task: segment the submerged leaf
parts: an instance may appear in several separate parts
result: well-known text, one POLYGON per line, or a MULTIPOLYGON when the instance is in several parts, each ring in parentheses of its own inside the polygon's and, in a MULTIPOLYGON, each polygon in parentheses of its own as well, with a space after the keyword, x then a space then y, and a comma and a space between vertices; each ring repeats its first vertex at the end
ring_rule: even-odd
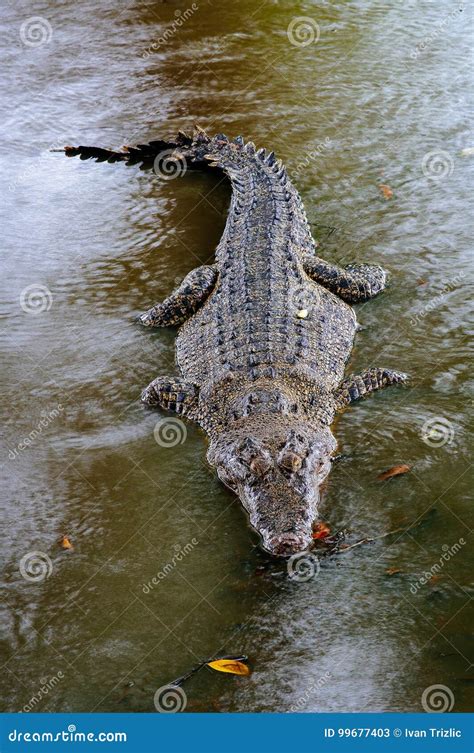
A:
POLYGON ((65 535, 60 539, 59 544, 63 549, 70 550, 74 548, 72 543, 69 538, 65 535))
POLYGON ((377 479, 381 481, 389 479, 406 473, 411 470, 411 466, 406 464, 402 464, 400 465, 394 466, 390 468, 378 475, 377 479))
POLYGON ((394 567, 390 567, 385 571, 387 575, 392 576, 394 575, 402 572, 400 568, 394 567))
POLYGON ((250 675, 250 670, 247 664, 243 663, 242 661, 229 659, 219 659, 207 663, 207 666, 219 672, 230 673, 243 676, 247 676, 250 675))
POLYGON ((387 201, 393 197, 393 192, 391 188, 388 185, 384 184, 379 184, 379 186, 378 186, 384 197, 387 201))

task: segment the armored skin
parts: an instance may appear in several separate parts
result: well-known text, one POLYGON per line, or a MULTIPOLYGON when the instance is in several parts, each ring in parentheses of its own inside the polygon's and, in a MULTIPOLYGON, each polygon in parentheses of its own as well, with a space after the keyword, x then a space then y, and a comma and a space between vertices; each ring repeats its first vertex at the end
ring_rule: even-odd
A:
POLYGON ((199 423, 209 437, 208 459, 222 481, 239 496, 253 526, 261 535, 263 547, 273 555, 288 556, 306 550, 312 540, 312 527, 318 513, 318 489, 328 473, 337 442, 330 429, 336 413, 359 398, 383 387, 405 381, 407 375, 384 368, 372 368, 364 373, 343 378, 345 367, 353 346, 357 322, 351 304, 367 300, 384 290, 386 274, 378 265, 352 264, 342 268, 318 258, 302 202, 280 161, 272 154, 239 137, 231 141, 221 133, 211 138, 198 128, 191 137, 181 132, 173 141, 158 141, 117 152, 94 147, 65 147, 66 155, 150 167, 162 158, 191 168, 222 170, 232 184, 232 199, 225 230, 217 248, 215 264, 194 269, 165 301, 152 307, 138 319, 147 327, 180 326, 176 344, 179 376, 157 376, 142 393, 143 403, 173 412, 199 423))

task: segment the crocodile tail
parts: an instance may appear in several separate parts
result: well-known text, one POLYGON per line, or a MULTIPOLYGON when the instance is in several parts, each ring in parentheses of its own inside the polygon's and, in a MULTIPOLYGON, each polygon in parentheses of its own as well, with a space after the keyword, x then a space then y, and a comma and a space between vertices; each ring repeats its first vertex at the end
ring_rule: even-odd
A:
POLYGON ((83 160, 94 159, 98 162, 106 162, 111 163, 122 162, 128 165, 139 165, 142 170, 152 170, 165 174, 170 174, 177 169, 195 168, 204 169, 209 168, 209 163, 203 157, 211 140, 200 127, 196 127, 192 136, 180 131, 173 140, 155 140, 148 143, 135 146, 125 146, 119 151, 93 146, 66 146, 62 149, 52 150, 63 153, 70 157, 78 156, 83 160))

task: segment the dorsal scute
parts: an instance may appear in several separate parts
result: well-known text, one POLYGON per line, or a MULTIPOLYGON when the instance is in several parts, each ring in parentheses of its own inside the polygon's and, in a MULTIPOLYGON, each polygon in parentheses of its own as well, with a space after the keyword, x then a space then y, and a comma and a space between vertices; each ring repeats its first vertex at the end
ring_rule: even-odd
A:
POLYGON ((202 143, 207 143, 211 140, 205 131, 199 126, 195 124, 193 132, 193 143, 201 144, 202 143))

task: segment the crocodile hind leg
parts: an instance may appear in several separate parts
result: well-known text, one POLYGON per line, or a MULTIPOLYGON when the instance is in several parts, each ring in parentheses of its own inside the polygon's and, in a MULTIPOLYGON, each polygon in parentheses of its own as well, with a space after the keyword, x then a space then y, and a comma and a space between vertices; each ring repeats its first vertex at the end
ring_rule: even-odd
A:
POLYGON ((162 376, 154 379, 142 393, 141 400, 145 405, 157 407, 177 413, 181 415, 189 415, 198 403, 198 390, 197 386, 191 383, 185 382, 175 377, 162 376))
POLYGON ((380 266, 365 264, 350 264, 344 267, 331 264, 318 257, 306 256, 303 259, 303 266, 307 275, 313 280, 337 295, 347 303, 356 303, 366 301, 385 289, 386 273, 380 266))
POLYGON ((158 327, 180 325, 193 315, 208 297, 214 288, 217 277, 217 265, 204 265, 193 270, 187 275, 177 289, 170 294, 163 302, 158 304, 140 316, 138 320, 143 326, 158 327))
POLYGON ((381 368, 372 368, 358 375, 351 375, 344 380, 334 394, 339 411, 351 403, 373 392, 389 386, 407 381, 408 376, 404 373, 381 368))

